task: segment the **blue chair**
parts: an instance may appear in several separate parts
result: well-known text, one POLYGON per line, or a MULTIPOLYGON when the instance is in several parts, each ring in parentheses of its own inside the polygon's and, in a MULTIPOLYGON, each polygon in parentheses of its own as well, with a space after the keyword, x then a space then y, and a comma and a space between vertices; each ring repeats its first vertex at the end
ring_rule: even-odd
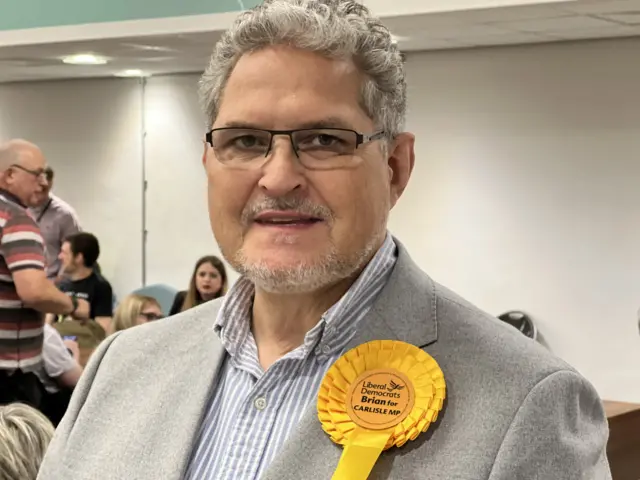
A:
POLYGON ((173 287, 163 284, 154 284, 143 287, 132 292, 134 294, 148 296, 153 298, 159 303, 164 314, 168 315, 178 290, 173 287))

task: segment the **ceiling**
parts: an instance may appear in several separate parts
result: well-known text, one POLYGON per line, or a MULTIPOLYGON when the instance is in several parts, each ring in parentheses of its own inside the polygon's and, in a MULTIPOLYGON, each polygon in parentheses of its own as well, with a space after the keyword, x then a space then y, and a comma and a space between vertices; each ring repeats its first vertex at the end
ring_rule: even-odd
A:
MULTIPOLYGON (((579 1, 500 8, 491 8, 432 14, 387 16, 384 21, 398 38, 399 44, 404 51, 433 50, 579 40, 587 39, 640 36, 640 0, 579 0, 579 1)), ((139 69, 152 75, 201 71, 205 66, 214 44, 219 39, 220 31, 212 31, 155 36, 145 36, 35 45, 0 47, 0 82, 5 82, 110 76, 122 70, 139 69), (96 66, 78 66, 62 64, 60 57, 85 52, 99 54, 111 58, 109 64, 96 66)))

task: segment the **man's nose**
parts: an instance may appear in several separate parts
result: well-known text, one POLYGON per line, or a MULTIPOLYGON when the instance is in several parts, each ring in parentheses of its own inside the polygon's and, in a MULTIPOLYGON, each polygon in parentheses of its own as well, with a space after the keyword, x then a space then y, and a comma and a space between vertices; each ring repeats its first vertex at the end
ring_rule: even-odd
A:
POLYGON ((305 189, 307 187, 306 170, 301 164, 293 148, 292 142, 288 136, 275 136, 267 159, 262 168, 262 175, 259 181, 259 185, 262 190, 270 196, 275 197, 284 196, 295 190, 305 189))

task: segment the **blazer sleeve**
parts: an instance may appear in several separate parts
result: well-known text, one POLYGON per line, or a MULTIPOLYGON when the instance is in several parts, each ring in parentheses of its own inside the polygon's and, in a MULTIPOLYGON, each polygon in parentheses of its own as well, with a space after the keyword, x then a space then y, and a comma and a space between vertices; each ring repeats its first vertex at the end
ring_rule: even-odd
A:
POLYGON ((606 446, 608 438, 608 425, 602 404, 594 388, 577 373, 567 370, 553 373, 536 385, 528 394, 512 422, 498 452, 489 480, 511 480, 516 479, 539 480, 555 479, 572 480, 608 480, 612 478, 606 454, 606 446))
POLYGON ((98 374, 102 361, 110 348, 122 332, 118 332, 106 338, 93 353, 78 383, 75 388, 66 413, 56 431, 41 465, 37 480, 58 480, 64 478, 69 478, 67 469, 64 464, 65 453, 69 439, 73 435, 75 424, 82 412, 83 408, 95 379, 98 374))

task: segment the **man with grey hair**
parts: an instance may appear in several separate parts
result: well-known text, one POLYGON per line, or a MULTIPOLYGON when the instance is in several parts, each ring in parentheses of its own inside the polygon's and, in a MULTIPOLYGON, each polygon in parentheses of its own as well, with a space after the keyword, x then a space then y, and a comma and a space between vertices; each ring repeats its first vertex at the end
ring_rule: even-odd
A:
MULTIPOLYGON (((448 398, 436 423, 411 443, 382 453, 370 472, 334 477, 344 479, 609 479, 610 475, 605 452, 607 424, 595 389, 578 373, 509 326, 505 326, 433 281, 413 262, 403 245, 386 231, 387 217, 408 184, 414 163, 414 136, 404 131, 406 88, 402 57, 388 30, 360 4, 349 0, 269 0, 242 14, 219 42, 200 86, 209 124, 202 158, 208 175, 210 223, 221 252, 242 277, 224 297, 168 319, 110 336, 93 356, 54 439, 39 478, 170 480, 247 479, 331 479, 343 451, 325 434, 316 403, 325 398, 338 413, 346 408, 344 394, 329 398, 321 384, 329 368, 353 347, 378 348, 380 340, 393 341, 398 351, 435 359, 444 373, 448 398)), ((352 438, 354 416, 343 414, 344 437, 352 438)), ((425 391, 436 391, 435 383, 426 383, 425 391)), ((411 384, 389 386, 393 391, 411 384)))

